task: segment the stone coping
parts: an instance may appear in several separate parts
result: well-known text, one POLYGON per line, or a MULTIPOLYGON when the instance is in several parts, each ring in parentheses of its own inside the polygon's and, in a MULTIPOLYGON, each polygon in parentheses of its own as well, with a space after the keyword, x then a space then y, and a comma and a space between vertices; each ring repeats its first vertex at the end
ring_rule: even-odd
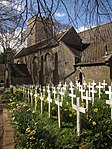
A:
POLYGON ((8 115, 8 110, 5 108, 3 108, 3 132, 4 130, 3 139, 3 145, 2 149, 14 149, 14 135, 10 120, 9 116, 8 115))

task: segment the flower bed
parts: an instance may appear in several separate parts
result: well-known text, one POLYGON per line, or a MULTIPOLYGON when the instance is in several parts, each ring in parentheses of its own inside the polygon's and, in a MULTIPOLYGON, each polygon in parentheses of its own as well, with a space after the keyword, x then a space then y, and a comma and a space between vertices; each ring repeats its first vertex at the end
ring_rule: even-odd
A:
MULTIPOLYGON (((7 107, 11 116, 12 122, 13 128, 14 126, 15 136, 15 148, 18 149, 35 149, 39 148, 45 149, 59 149, 57 148, 66 149, 64 148, 69 149, 69 148, 73 149, 78 148, 82 149, 86 148, 93 149, 107 149, 112 147, 112 121, 110 118, 110 109, 108 105, 106 105, 105 99, 107 99, 105 94, 103 94, 101 98, 96 100, 94 107, 90 104, 89 109, 87 114, 81 114, 81 133, 80 137, 77 137, 76 126, 76 111, 71 108, 70 98, 69 98, 67 93, 64 101, 63 106, 61 109, 62 117, 62 128, 58 128, 57 119, 57 107, 53 102, 52 105, 51 114, 51 118, 48 118, 48 105, 47 100, 44 104, 44 112, 45 113, 41 114, 40 109, 40 105, 39 94, 38 97, 37 111, 33 109, 35 108, 30 105, 27 100, 23 100, 22 90, 20 89, 15 88, 13 94, 11 94, 7 89, 5 92, 2 98, 3 98, 7 100, 7 107)), ((81 103, 83 107, 85 103, 81 103)))

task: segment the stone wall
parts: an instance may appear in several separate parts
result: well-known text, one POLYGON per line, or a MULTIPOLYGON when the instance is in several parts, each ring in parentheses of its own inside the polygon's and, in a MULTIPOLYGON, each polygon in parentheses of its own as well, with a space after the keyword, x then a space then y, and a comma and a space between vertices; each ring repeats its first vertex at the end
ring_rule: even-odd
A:
POLYGON ((33 17, 32 18, 28 20, 28 33, 29 35, 27 41, 27 47, 28 47, 47 38, 52 37, 53 33, 53 25, 52 21, 48 18, 42 17, 44 18, 42 18, 35 16, 33 17))
POLYGON ((37 53, 26 56, 23 61, 26 63, 29 71, 32 76, 33 84, 45 84, 54 83, 55 85, 59 83, 61 80, 61 82, 68 81, 69 83, 70 79, 72 81, 74 81, 74 75, 72 75, 68 78, 65 80, 65 77, 69 75, 70 73, 74 71, 74 66, 73 66, 75 59, 74 53, 62 42, 60 42, 59 46, 58 46, 54 48, 38 51, 37 53))

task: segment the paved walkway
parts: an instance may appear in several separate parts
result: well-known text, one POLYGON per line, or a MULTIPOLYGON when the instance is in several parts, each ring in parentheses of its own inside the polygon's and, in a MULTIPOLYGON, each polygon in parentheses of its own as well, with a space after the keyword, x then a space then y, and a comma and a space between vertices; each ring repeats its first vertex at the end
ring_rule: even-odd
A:
MULTIPOLYGON (((9 118, 7 108, 6 110, 5 105, 1 99, 1 98, 0 99, 0 149, 14 149, 14 139, 13 135, 14 136, 12 127, 11 126, 10 120, 9 118)), ((3 89, 4 88, 0 88, 0 97, 1 97, 1 96, 3 89)))
POLYGON ((4 108, 3 111, 3 123, 4 123, 3 127, 4 131, 3 138, 3 149, 14 149, 14 136, 13 138, 14 135, 13 130, 11 126, 10 120, 8 116, 8 112, 6 108, 4 108))
POLYGON ((0 149, 2 149, 3 136, 3 121, 2 108, 0 108, 0 149))

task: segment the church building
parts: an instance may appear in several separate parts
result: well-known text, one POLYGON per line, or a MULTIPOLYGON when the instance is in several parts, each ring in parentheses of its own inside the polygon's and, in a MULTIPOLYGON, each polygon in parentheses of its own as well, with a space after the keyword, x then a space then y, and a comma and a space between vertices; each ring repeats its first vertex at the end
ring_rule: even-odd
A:
POLYGON ((97 82, 105 80, 109 83, 111 82, 112 78, 112 29, 111 31, 112 26, 112 22, 86 31, 80 32, 82 33, 77 33, 73 26, 66 31, 56 34, 53 23, 49 18, 42 18, 35 16, 28 20, 28 34, 29 34, 27 42, 27 48, 23 48, 20 52, 16 54, 15 58, 19 64, 26 64, 27 67, 32 79, 32 83, 36 85, 37 84, 45 85, 50 83, 56 85, 60 82, 67 82, 71 81, 75 82, 77 80, 81 82, 85 81, 90 82, 94 80, 97 82))

